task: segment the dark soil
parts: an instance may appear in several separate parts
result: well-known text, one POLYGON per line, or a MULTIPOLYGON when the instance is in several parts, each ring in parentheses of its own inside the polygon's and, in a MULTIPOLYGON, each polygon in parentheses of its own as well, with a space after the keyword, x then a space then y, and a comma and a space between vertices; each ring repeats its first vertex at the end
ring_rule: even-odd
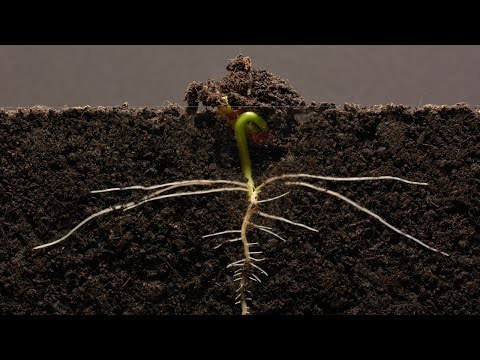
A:
MULTIPOLYGON (((244 181, 231 127, 210 108, 194 114, 176 106, 162 109, 131 109, 127 106, 112 108, 89 108, 0 110, 0 202, 0 314, 240 314, 240 308, 234 304, 236 286, 226 265, 242 256, 239 242, 213 249, 221 238, 201 239, 202 235, 239 227, 248 202, 243 193, 222 193, 170 199, 150 203, 131 211, 111 213, 91 221, 64 242, 42 251, 31 248, 60 237, 83 219, 102 208, 140 198, 144 194, 135 191, 89 194, 90 190, 138 184, 151 185, 183 179, 224 179, 244 181)), ((319 234, 258 217, 254 221, 272 226, 289 241, 272 240, 262 232, 252 232, 268 259, 262 266, 270 274, 252 289, 251 312, 258 314, 480 314, 480 192, 480 112, 463 105, 414 108, 392 105, 371 107, 325 104, 285 109, 267 105, 305 105, 292 89, 283 91, 285 102, 270 103, 251 89, 252 100, 233 89, 234 82, 223 79, 230 85, 219 90, 233 105, 261 109, 271 128, 273 139, 268 143, 250 145, 256 184, 271 176, 292 172, 339 176, 393 175, 430 183, 428 188, 394 182, 320 183, 360 203, 396 226, 451 255, 447 257, 432 252, 399 235, 349 205, 329 196, 300 188, 276 201, 262 204, 263 211, 318 228, 319 234)), ((264 80, 255 77, 256 88, 288 89, 288 84, 263 72, 264 80)), ((280 183, 263 191, 264 198, 287 191, 280 183)), ((229 73, 240 76, 235 66, 229 73)))

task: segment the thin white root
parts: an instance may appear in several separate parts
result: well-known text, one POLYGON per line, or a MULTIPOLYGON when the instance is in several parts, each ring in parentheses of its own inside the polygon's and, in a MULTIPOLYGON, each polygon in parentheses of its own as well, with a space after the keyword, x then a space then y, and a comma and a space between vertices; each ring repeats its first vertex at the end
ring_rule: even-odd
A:
MULTIPOLYGON (((241 230, 227 230, 225 231, 219 232, 202 236, 202 238, 206 238, 220 235, 232 233, 241 233, 241 230)), ((213 249, 217 249, 221 247, 223 245, 230 242, 235 242, 240 241, 243 239, 240 237, 238 238, 231 239, 223 242, 214 247, 213 249)))
POLYGON ((252 224, 253 227, 257 228, 262 231, 266 232, 276 237, 285 242, 287 242, 287 240, 283 238, 279 235, 275 233, 274 232, 264 228, 265 227, 259 227, 261 226, 252 224))
POLYGON ((202 236, 202 238, 205 238, 215 236, 221 235, 229 233, 241 233, 241 230, 227 230, 225 231, 219 232, 202 236))
POLYGON ((263 200, 257 201, 257 205, 259 203, 263 203, 275 200, 280 198, 289 194, 291 192, 287 192, 285 193, 280 195, 272 198, 270 198, 263 200))
POLYGON ((156 197, 146 199, 127 207, 122 210, 125 211, 132 209, 145 203, 162 199, 173 197, 187 196, 204 194, 211 193, 227 191, 247 191, 247 189, 245 188, 231 187, 224 187, 226 188, 221 188, 209 190, 204 190, 188 192, 184 192, 171 194, 168 194, 156 197))
POLYGON ((315 186, 311 184, 302 182, 286 182, 287 185, 295 185, 307 187, 318 191, 332 195, 352 205, 356 208, 362 211, 375 218, 383 224, 398 233, 416 242, 422 246, 432 251, 440 253, 445 256, 449 256, 449 254, 432 247, 424 243, 418 239, 414 237, 403 232, 397 228, 390 224, 378 215, 367 209, 363 207, 346 197, 336 192, 321 187, 315 186))
POLYGON ((179 186, 205 185, 210 185, 222 183, 225 184, 231 184, 246 187, 246 183, 239 182, 235 181, 223 180, 186 180, 182 181, 160 184, 160 185, 147 186, 133 185, 135 186, 121 187, 111 188, 91 191, 91 193, 100 193, 116 191, 135 190, 152 190, 165 187, 174 186, 178 187, 179 186))
POLYGON ((359 177, 339 177, 325 176, 321 176, 306 174, 285 174, 283 175, 275 176, 268 179, 261 184, 257 187, 257 191, 267 184, 277 180, 285 179, 300 178, 311 178, 320 180, 331 181, 346 181, 344 182, 353 181, 364 181, 387 180, 393 180, 403 182, 409 184, 426 186, 429 183, 411 181, 399 177, 387 176, 381 176, 359 177))
POLYGON ((86 223, 95 218, 101 215, 117 210, 121 208, 121 205, 116 205, 118 206, 113 206, 102 210, 89 216, 68 232, 66 235, 59 239, 42 245, 37 246, 33 248, 35 250, 48 247, 56 244, 66 239, 82 226, 86 223))
POLYGON ((318 232, 318 230, 305 225, 300 223, 294 222, 285 218, 272 215, 264 213, 260 211, 258 211, 257 214, 266 218, 268 218, 281 221, 297 226, 305 228, 311 231, 318 232))
POLYGON ((227 240, 214 247, 213 249, 217 249, 219 248, 223 245, 227 243, 235 242, 240 241, 243 239, 240 237, 238 238, 227 240))
POLYGON ((146 199, 139 202, 129 202, 125 204, 117 205, 109 207, 91 215, 85 219, 72 229, 66 235, 59 239, 51 242, 34 247, 34 250, 48 247, 56 244, 66 239, 82 226, 89 221, 98 216, 111 212, 115 210, 119 210, 123 209, 123 211, 132 209, 147 202, 148 202, 165 198, 194 195, 197 195, 211 193, 227 191, 248 191, 245 187, 240 188, 236 187, 228 187, 224 188, 220 188, 208 190, 187 192, 179 193, 168 194, 152 198, 146 199))
POLYGON ((248 223, 255 227, 269 230, 271 230, 274 228, 266 226, 262 225, 258 225, 253 223, 248 223))
POLYGON ((242 263, 232 263, 226 266, 228 267, 225 268, 236 267, 242 267, 245 265, 242 263))
POLYGON ((259 277, 253 273, 251 273, 251 277, 252 275, 260 284, 261 282, 261 281, 259 277))
POLYGON ((245 261, 245 259, 240 259, 242 260, 238 260, 229 264, 228 264, 226 268, 228 268, 236 266, 242 266, 243 268, 245 261))
MULTIPOLYGON (((204 185, 212 185, 212 182, 223 182, 232 183, 232 181, 222 180, 213 181, 203 180, 196 180, 194 181, 190 181, 186 183, 182 183, 178 184, 172 183, 170 184, 175 184, 167 187, 164 187, 162 184, 163 189, 155 191, 147 195, 143 198, 142 203, 148 202, 153 200, 149 200, 153 198, 159 199, 158 195, 162 193, 164 193, 177 188, 189 186, 204 185)), ((246 192, 248 190, 245 184, 243 184, 246 192)), ((241 184, 243 183, 233 182, 233 183, 237 184, 241 184)))
POLYGON ((257 265, 253 263, 250 264, 257 269, 266 276, 268 276, 268 273, 266 272, 261 268, 257 265))

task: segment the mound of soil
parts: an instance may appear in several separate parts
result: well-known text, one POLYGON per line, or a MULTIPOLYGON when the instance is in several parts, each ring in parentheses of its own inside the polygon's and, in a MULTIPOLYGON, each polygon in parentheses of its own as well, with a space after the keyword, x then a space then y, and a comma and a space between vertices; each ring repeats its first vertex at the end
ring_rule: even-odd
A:
POLYGON ((220 81, 213 80, 209 80, 205 82, 192 82, 187 89, 185 99, 189 107, 197 108, 200 102, 205 106, 210 107, 217 107, 224 103, 222 97, 227 96, 229 103, 232 107, 253 108, 257 109, 264 107, 270 109, 274 107, 292 107, 305 106, 305 99, 285 80, 264 69, 254 69, 252 61, 248 56, 239 55, 228 62, 226 68, 228 72, 220 81))
MULTIPOLYGON (((287 113, 276 105, 305 105, 303 98, 284 81, 263 70, 253 70, 244 57, 229 63, 229 73, 223 81, 190 86, 187 92, 188 103, 217 104, 208 95, 216 92, 228 98, 231 105, 267 110, 267 120, 273 127, 274 141, 251 146, 253 170, 257 183, 275 175, 294 172, 336 176, 392 175, 430 183, 425 187, 394 182, 328 183, 314 181, 359 202, 402 230, 450 254, 450 258, 427 250, 336 198, 302 188, 291 188, 280 184, 264 189, 265 199, 290 190, 289 195, 262 205, 262 211, 318 228, 318 233, 256 216, 254 222, 271 227, 288 240, 281 242, 260 231, 252 232, 268 260, 262 266, 270 274, 252 289, 251 312, 265 314, 480 314, 480 248, 478 239, 480 211, 480 129, 479 112, 465 105, 412 107, 390 105, 369 107, 327 104, 307 106, 287 113)), ((12 110, 0 109, 0 200, 4 206, 0 214, 0 314, 240 314, 239 306, 234 304, 236 286, 226 265, 242 257, 239 242, 213 249, 222 239, 201 237, 206 234, 239 227, 248 202, 243 193, 222 193, 167 199, 149 203, 130 211, 109 213, 93 220, 65 241, 48 249, 33 251, 33 247, 61 237, 84 218, 103 208, 141 198, 145 194, 138 190, 92 194, 90 190, 138 184, 151 185, 186 179, 224 179, 244 181, 231 128, 212 109, 190 114, 180 107, 133 109, 124 106, 109 108, 80 108, 50 109, 38 107, 12 110)))

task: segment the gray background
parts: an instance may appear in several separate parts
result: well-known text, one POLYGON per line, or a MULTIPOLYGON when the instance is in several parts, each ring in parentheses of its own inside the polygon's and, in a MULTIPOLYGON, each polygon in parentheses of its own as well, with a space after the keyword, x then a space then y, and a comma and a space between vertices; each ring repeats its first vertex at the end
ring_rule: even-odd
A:
POLYGON ((480 104, 480 46, 285 46, 206 46, 200 45, 178 46, 0 46, 0 106, 7 107, 42 105, 49 106, 118 105, 126 101, 132 106, 163 106, 170 101, 184 105, 183 94, 188 84, 193 80, 202 81, 212 78, 220 79, 225 72, 226 61, 240 53, 251 56, 254 66, 264 67, 285 78, 310 101, 343 103, 348 102, 368 105, 391 103, 410 105, 468 103, 473 106, 480 104))

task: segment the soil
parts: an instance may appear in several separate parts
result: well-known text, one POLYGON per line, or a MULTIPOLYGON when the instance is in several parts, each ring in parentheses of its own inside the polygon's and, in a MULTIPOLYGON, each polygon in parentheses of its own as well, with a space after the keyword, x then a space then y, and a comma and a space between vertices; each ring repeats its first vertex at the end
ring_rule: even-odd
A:
MULTIPOLYGON (((270 274, 252 288, 251 311, 256 314, 480 314, 480 191, 480 112, 466 105, 410 107, 397 105, 372 106, 308 104, 286 82, 265 71, 230 64, 228 76, 209 87, 189 86, 189 104, 202 103, 212 93, 228 96, 231 105, 257 110, 265 116, 273 135, 270 142, 256 142, 249 145, 257 184, 269 177, 287 172, 337 176, 391 175, 430 183, 427 187, 388 181, 345 183, 312 181, 353 199, 401 229, 450 254, 450 258, 431 252, 336 198, 304 188, 289 188, 281 183, 264 188, 264 199, 291 190, 289 195, 261 205, 263 211, 318 228, 318 233, 256 216, 254 222, 271 227, 289 241, 279 241, 258 230, 251 233, 267 257, 262 267, 270 274), (244 94, 234 88, 246 75, 255 77, 255 88, 244 94), (255 89, 270 89, 280 100, 276 104, 266 97, 255 89), (191 88, 201 89, 207 97, 192 95, 191 88)), ((240 314, 240 307, 234 304, 236 286, 226 265, 242 257, 239 242, 213 249, 222 239, 200 237, 209 233, 239 228, 248 202, 244 194, 233 192, 167 199, 149 203, 130 211, 109 213, 91 221, 64 242, 41 251, 31 248, 61 237, 84 218, 103 208, 141 198, 141 190, 92 194, 90 190, 138 184, 151 185, 186 179, 225 179, 243 181, 233 130, 207 102, 199 112, 178 107, 133 109, 126 106, 112 107, 0 109, 0 202, 0 314, 240 314)))

